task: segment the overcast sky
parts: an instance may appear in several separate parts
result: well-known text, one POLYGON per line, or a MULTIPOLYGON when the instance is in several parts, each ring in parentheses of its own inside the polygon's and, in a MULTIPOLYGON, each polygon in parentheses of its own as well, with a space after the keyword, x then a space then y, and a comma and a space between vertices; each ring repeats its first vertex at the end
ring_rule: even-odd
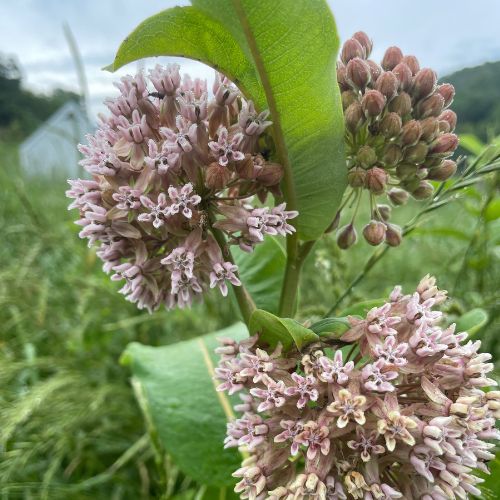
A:
MULTIPOLYGON (((115 93, 111 83, 117 77, 99 69, 113 60, 114 53, 122 39, 143 19, 172 5, 187 5, 188 1, 160 0, 0 0, 0 52, 15 56, 23 68, 26 86, 37 91, 47 92, 56 87, 78 90, 76 73, 62 29, 63 22, 67 22, 74 34, 82 54, 90 90, 92 111, 99 111, 102 98, 115 93)), ((374 58, 379 61, 386 46, 398 44, 406 53, 416 55, 423 65, 436 69, 440 75, 465 67, 477 65, 486 61, 500 60, 500 0, 330 0, 342 39, 361 29, 367 32, 375 42, 374 58)), ((212 72, 199 63, 183 61, 183 69, 193 76, 206 76, 212 72)), ((135 63, 120 71, 119 75, 136 72, 135 63)), ((154 63, 148 60, 146 66, 154 63)))

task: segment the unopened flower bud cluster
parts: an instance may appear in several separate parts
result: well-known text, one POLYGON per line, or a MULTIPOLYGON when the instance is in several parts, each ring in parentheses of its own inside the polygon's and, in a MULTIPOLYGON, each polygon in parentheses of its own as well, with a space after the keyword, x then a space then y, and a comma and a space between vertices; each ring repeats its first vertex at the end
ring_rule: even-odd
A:
POLYGON ((182 80, 177 64, 166 67, 156 66, 147 77, 141 73, 134 77, 125 76, 117 85, 121 95, 106 102, 111 114, 101 119, 97 133, 88 136, 88 144, 78 147, 85 158, 80 162, 92 178, 69 181, 71 188, 66 195, 74 200, 69 207, 79 209, 80 237, 89 239, 89 245, 98 245, 97 255, 104 261, 104 270, 112 275, 112 279, 126 282, 121 291, 128 300, 153 312, 159 305, 186 307, 209 288, 218 287, 226 296, 229 282, 238 287, 237 267, 223 253, 211 232, 216 228, 246 251, 250 251, 268 235, 284 235, 295 230, 287 221, 298 213, 285 210, 285 206, 261 207, 252 202, 254 196, 264 203, 269 192, 278 195, 283 169, 279 164, 268 162, 261 153, 261 136, 270 124, 267 111, 256 112, 253 103, 242 98, 237 88, 227 79, 217 73, 213 88, 213 98, 209 98, 206 81, 192 80, 186 74, 182 80))
POLYGON ((467 341, 467 332, 455 332, 455 324, 448 325, 439 307, 446 299, 446 292, 437 289, 434 278, 426 276, 411 295, 403 295, 400 287, 396 287, 385 304, 370 310, 364 318, 349 317, 350 327, 341 337, 342 349, 334 338, 311 345, 301 353, 295 351, 285 354, 279 349, 269 352, 256 346, 256 336, 239 343, 221 338, 221 347, 216 350, 222 357, 215 374, 220 383, 218 390, 241 394, 241 404, 234 407, 242 416, 228 425, 225 447, 245 447, 250 455, 234 473, 238 481, 235 490, 242 498, 259 499, 398 499, 445 500, 480 495, 476 470, 487 471, 487 462, 494 458, 492 442, 500 438, 495 422, 500 416, 500 391, 483 392, 483 388, 497 384, 487 375, 492 371, 491 354, 479 353, 480 341, 467 341))
MULTIPOLYGON (((405 204, 410 195, 417 200, 429 199, 434 190, 430 181, 444 181, 456 172, 456 163, 449 158, 458 146, 458 137, 453 133, 457 119, 456 114, 449 108, 455 93, 453 86, 446 83, 438 85, 436 73, 430 68, 421 68, 416 57, 403 54, 399 47, 390 47, 386 52, 380 65, 369 58, 372 48, 372 42, 364 32, 357 32, 343 46, 337 72, 345 118, 349 190, 346 194, 345 204, 357 205, 362 194, 366 192, 370 201, 371 221, 363 228, 363 236, 372 246, 385 242, 396 247, 401 241, 401 229, 389 222, 390 206, 377 204, 377 198, 386 195, 394 206, 405 204)), ((356 240, 357 234, 352 221, 339 231, 338 241, 340 248, 349 248, 356 240)))

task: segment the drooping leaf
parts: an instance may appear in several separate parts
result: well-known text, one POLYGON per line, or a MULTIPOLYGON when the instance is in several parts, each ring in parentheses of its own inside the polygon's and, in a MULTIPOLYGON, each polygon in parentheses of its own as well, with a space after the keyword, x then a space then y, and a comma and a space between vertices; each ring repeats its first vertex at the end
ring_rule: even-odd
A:
POLYGON ((374 307, 379 307, 383 305, 388 300, 380 298, 382 299, 373 299, 365 301, 360 302, 352 305, 341 311, 342 312, 338 315, 343 317, 348 316, 359 316, 364 317, 368 311, 374 307))
POLYGON ((456 322, 456 331, 459 332, 466 331, 471 336, 475 335, 487 322, 489 318, 487 312, 483 309, 479 308, 475 308, 460 316, 456 322))
POLYGON ((351 326, 349 322, 346 317, 329 317, 321 320, 313 324, 310 329, 320 337, 336 338, 340 338, 340 336, 348 330, 351 326))
POLYGON ((215 68, 229 77, 250 98, 260 107, 266 107, 264 93, 252 61, 243 51, 240 45, 228 29, 212 17, 193 7, 175 7, 159 13, 145 20, 123 41, 118 50, 114 62, 105 69, 114 71, 126 64, 146 57, 159 56, 175 56, 184 57, 200 61, 215 68))
POLYGON ((239 274, 240 278, 254 300, 258 308, 273 313, 277 313, 279 305, 280 294, 283 278, 283 272, 286 261, 286 257, 283 249, 276 239, 271 237, 267 237, 264 242, 256 246, 255 250, 251 253, 246 253, 237 248, 233 252, 235 261, 239 268, 239 274))
POLYGON ((310 343, 318 340, 320 338, 313 331, 305 327, 295 320, 288 318, 280 318, 264 310, 257 309, 253 313, 250 319, 249 328, 251 335, 259 333, 259 342, 262 346, 274 349, 279 342, 283 347, 284 351, 290 350, 291 348, 295 347, 300 351, 302 347, 310 343))
POLYGON ((227 420, 232 416, 231 404, 224 393, 216 392, 213 377, 213 370, 218 360, 213 352, 217 344, 216 337, 225 336, 240 340, 248 335, 246 327, 239 323, 226 329, 201 337, 163 347, 152 347, 132 342, 122 356, 122 363, 129 366, 145 395, 153 422, 163 445, 178 467, 186 474, 200 483, 215 486, 231 485, 233 481, 231 474, 239 465, 241 457, 234 449, 224 450, 223 445, 227 420))

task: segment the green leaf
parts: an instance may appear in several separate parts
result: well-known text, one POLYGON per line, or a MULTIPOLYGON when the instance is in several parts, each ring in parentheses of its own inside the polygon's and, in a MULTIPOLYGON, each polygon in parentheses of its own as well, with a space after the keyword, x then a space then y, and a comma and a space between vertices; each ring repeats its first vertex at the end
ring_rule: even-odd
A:
POLYGON ((221 23, 194 7, 175 7, 159 13, 145 20, 123 41, 118 50, 114 62, 104 69, 114 71, 126 64, 146 57, 159 56, 177 56, 197 60, 209 65, 228 76, 239 88, 261 108, 266 106, 264 93, 252 61, 243 51, 235 38, 221 23))
POLYGON ((368 311, 374 307, 379 307, 383 305, 388 300, 380 298, 382 299, 373 299, 365 301, 360 302, 352 305, 341 311, 340 316, 359 316, 364 317, 368 311))
POLYGON ((417 228, 413 231, 413 235, 423 235, 443 237, 451 238, 463 241, 469 241, 470 237, 468 234, 461 230, 449 227, 431 227, 427 228, 421 227, 417 228))
POLYGON ((217 345, 216 337, 225 336, 240 340, 248 335, 246 328, 243 324, 239 323, 226 329, 201 337, 163 347, 152 347, 134 343, 129 344, 122 357, 122 363, 130 367, 134 377, 138 380, 145 395, 153 422, 163 446, 172 457, 177 466, 187 475, 200 483, 212 486, 223 486, 233 484, 231 474, 239 465, 242 457, 234 450, 223 450, 223 444, 227 419, 233 417, 231 405, 225 394, 216 392, 213 378, 213 371, 217 361, 214 350, 217 345))
POLYGON ((485 146, 481 140, 476 136, 472 134, 460 134, 460 146, 476 156, 479 156, 484 150, 485 146))
POLYGON ((323 319, 313 324, 310 329, 320 337, 339 338, 344 333, 352 327, 346 317, 332 317, 323 319))
POLYGON ((469 336, 473 336, 487 323, 488 319, 488 315, 486 311, 480 308, 475 308, 461 316, 460 316, 456 322, 456 331, 459 332, 465 331, 469 333, 469 336))
POLYGON ((297 208, 299 212, 297 222, 299 237, 305 240, 317 239, 332 222, 346 186, 346 168, 344 152, 344 124, 339 90, 336 78, 336 60, 339 43, 335 21, 325 0, 294 1, 278 0, 192 0, 195 6, 218 19, 238 40, 245 53, 252 55, 263 86, 274 125, 275 141, 279 153, 287 171, 283 189, 290 208, 297 208))
POLYGON ((485 212, 484 213, 484 220, 488 222, 496 220, 500 218, 500 199, 495 199, 491 201, 490 201, 486 208, 485 212))
POLYGON ((283 278, 283 272, 286 261, 286 256, 284 250, 275 238, 267 237, 261 244, 257 245, 255 249, 252 253, 248 253, 236 248, 233 252, 235 261, 239 268, 239 276, 248 291, 253 298, 258 308, 273 313, 278 313, 280 295, 283 278))
POLYGON ((251 335, 258 333, 260 345, 274 349, 281 342, 284 351, 290 350, 291 348, 295 347, 300 351, 302 347, 312 342, 319 340, 319 337, 311 330, 305 327, 295 320, 288 318, 280 318, 264 310, 257 309, 253 313, 250 319, 249 328, 251 335))

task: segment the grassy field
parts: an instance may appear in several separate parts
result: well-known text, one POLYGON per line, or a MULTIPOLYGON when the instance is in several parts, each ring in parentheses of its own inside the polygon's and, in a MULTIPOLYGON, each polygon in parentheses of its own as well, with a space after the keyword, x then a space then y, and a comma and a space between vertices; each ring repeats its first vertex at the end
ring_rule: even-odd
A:
MULTIPOLYGON (((77 237, 78 227, 71 223, 76 216, 66 210, 65 179, 24 179, 19 171, 15 146, 2 145, 0 149, 0 227, 2 235, 0 281, 0 498, 66 498, 132 499, 143 498, 192 497, 203 490, 178 473, 160 449, 149 443, 141 415, 129 386, 127 371, 118 364, 119 357, 126 345, 133 340, 152 345, 161 345, 204 333, 232 323, 235 317, 228 300, 222 305, 215 295, 191 311, 164 311, 151 315, 140 312, 115 292, 119 287, 102 272, 93 252, 77 237)), ((469 190, 467 196, 432 214, 427 224, 407 238, 399 248, 390 250, 343 303, 342 307, 360 300, 385 296, 396 283, 411 291, 424 274, 433 273, 454 298, 448 306, 451 314, 458 315, 470 308, 481 307, 489 311, 489 321, 481 333, 487 347, 500 361, 500 343, 496 341, 500 305, 498 301, 500 222, 477 223, 485 198, 494 188, 491 180, 469 190)), ((331 235, 318 245, 305 270, 299 316, 303 319, 322 315, 357 274, 373 250, 362 242, 348 253, 339 252, 331 235)), ((419 208, 412 204, 399 214, 403 222, 419 208)))

